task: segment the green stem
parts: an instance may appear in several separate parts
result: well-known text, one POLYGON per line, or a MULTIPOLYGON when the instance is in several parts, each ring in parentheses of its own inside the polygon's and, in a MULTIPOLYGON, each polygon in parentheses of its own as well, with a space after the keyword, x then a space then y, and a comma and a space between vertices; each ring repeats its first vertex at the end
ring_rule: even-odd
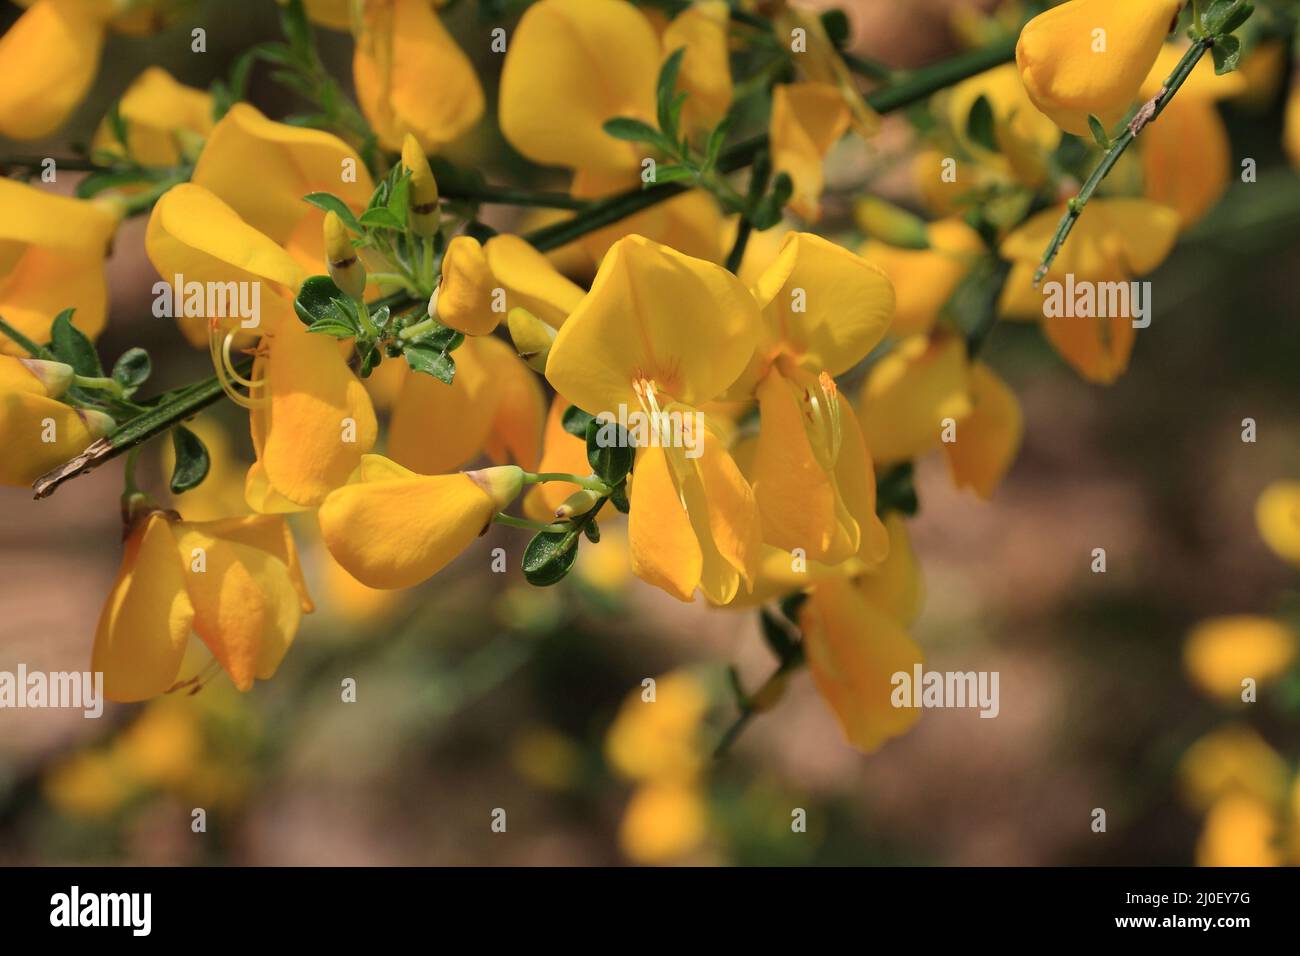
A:
POLYGON ((1033 280, 1035 288, 1042 281, 1093 194, 1145 126, 1157 118, 1181 87, 1203 55, 1213 44, 1213 38, 1204 38, 1193 43, 1187 50, 1158 94, 1141 107, 1120 136, 1116 138, 1076 196, 1067 203, 1067 209, 1046 249, 1033 280))
POLYGON ((75 386, 87 389, 108 391, 114 398, 126 398, 126 391, 120 383, 109 377, 98 377, 74 375, 73 382, 75 386))
POLYGON ((543 524, 543 523, 515 517, 504 513, 498 513, 493 518, 494 522, 503 525, 538 532, 566 532, 572 529, 572 525, 565 523, 543 524))
POLYGON ((52 352, 34 342, 19 330, 0 317, 0 332, 16 343, 35 358, 46 360, 55 360, 52 352))
POLYGON ((559 481, 574 484, 603 496, 608 495, 611 491, 610 487, 603 481, 596 477, 581 477, 577 475, 568 473, 525 473, 523 480, 524 484, 532 484, 544 482, 559 481))
POLYGON ((440 195, 446 199, 487 204, 580 211, 590 205, 590 200, 559 192, 539 191, 487 184, 476 186, 444 188, 440 185, 440 195))
MULTIPOLYGON (((125 423, 106 436, 95 441, 79 455, 37 479, 33 486, 37 500, 47 497, 66 481, 88 472, 123 453, 162 433, 223 397, 224 391, 220 380, 215 375, 160 402, 143 414, 125 423)), ((246 377, 251 371, 253 358, 245 357, 235 363, 235 370, 246 377)))
POLYGON ((437 319, 431 317, 400 330, 397 336, 400 341, 412 341, 443 326, 437 319))

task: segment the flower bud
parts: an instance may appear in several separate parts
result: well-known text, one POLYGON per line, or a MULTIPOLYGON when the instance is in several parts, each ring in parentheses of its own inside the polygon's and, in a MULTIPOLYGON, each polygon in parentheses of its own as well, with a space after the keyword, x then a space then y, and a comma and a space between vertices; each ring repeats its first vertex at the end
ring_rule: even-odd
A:
POLYGON ((403 141, 401 163, 410 173, 410 226, 416 234, 427 237, 436 234, 440 224, 440 213, 438 187, 423 150, 414 137, 408 133, 403 141))
POLYGON ((908 249, 929 249, 929 241, 925 222, 918 217, 884 200, 866 195, 855 203, 854 214, 858 225, 867 236, 897 247, 908 249))
POLYGON ((98 439, 107 435, 116 429, 117 423, 112 417, 105 413, 92 409, 77 409, 76 413, 92 437, 98 439))
POLYGON ((503 465, 463 473, 468 477, 491 498, 496 510, 500 511, 509 506, 521 492, 523 485, 524 471, 517 466, 503 465))
POLYGON ((361 298, 365 292, 366 276, 365 270, 354 248, 346 227, 338 215, 332 211, 328 211, 324 221, 324 242, 329 275, 339 289, 353 299, 361 298))
POLYGON ((39 381, 47 395, 52 398, 57 398, 63 395, 71 385, 75 376, 75 370, 70 366, 61 362, 22 358, 18 361, 39 381))
POLYGON ((556 330, 522 307, 517 307, 510 310, 507 316, 507 323, 511 339, 519 355, 529 367, 540 374, 544 374, 549 353, 557 334, 556 330))
POLYGON ((456 236, 448 245, 443 257, 441 283, 430 304, 430 314, 449 327, 468 335, 486 335, 491 333, 499 322, 499 316, 493 307, 497 281, 489 265, 485 251, 477 240, 468 236, 456 236))
POLYGON ((568 497, 554 512, 555 518, 565 520, 582 516, 591 510, 601 499, 601 495, 591 489, 581 489, 568 497))

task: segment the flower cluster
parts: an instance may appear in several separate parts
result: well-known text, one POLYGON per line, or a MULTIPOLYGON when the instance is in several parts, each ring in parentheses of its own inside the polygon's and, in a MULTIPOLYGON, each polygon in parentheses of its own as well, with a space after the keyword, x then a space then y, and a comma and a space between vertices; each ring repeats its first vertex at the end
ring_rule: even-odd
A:
MULTIPOLYGON (((744 717, 776 706, 788 673, 805 664, 852 745, 869 752, 909 728, 919 712, 891 701, 891 676, 923 661, 910 633, 923 593, 907 520, 917 512, 912 463, 941 451, 955 486, 991 498, 1016 458, 1024 424, 1015 389, 979 354, 997 319, 1037 318, 1053 347, 1090 382, 1112 383, 1128 366, 1143 314, 1128 285, 1155 270, 1223 193, 1230 163, 1215 100, 1257 94, 1270 78, 1235 69, 1266 55, 1266 36, 1243 32, 1252 4, 1219 0, 1185 15, 1181 0, 1069 0, 1008 31, 998 19, 967 24, 982 44, 938 74, 860 78, 881 72, 846 52, 847 21, 782 2, 637 4, 621 0, 536 0, 509 29, 483 27, 481 51, 463 51, 429 0, 282 3, 286 42, 261 44, 207 91, 186 87, 155 66, 140 75, 100 125, 75 199, 4 179, 0 243, 0 416, 6 484, 35 484, 38 496, 120 454, 128 454, 123 561, 99 619, 92 657, 112 700, 139 701, 225 673, 241 691, 274 675, 311 605, 289 522, 313 522, 334 561, 364 587, 407 589, 438 575, 495 523, 533 532, 519 569, 534 586, 558 583, 621 511, 633 573, 678 601, 760 610, 778 671, 756 694, 735 690, 744 717), (155 311, 211 359, 214 377, 145 399, 149 355, 132 348, 105 372, 94 344, 108 310, 101 262, 122 218, 146 214, 144 249, 158 276, 155 311), (858 188, 845 218, 834 157, 875 139, 883 113, 927 101, 934 107, 912 132, 921 215, 858 188), (246 408, 255 457, 229 513, 187 518, 187 495, 221 465, 185 420, 222 397, 246 408), (451 154, 482 124, 486 98, 475 62, 494 53, 501 63, 495 119, 506 142, 527 161, 567 171, 558 193, 497 186, 451 154), (157 502, 136 487, 133 465, 142 442, 172 433, 174 501, 157 502), (279 122, 244 99, 249 71, 259 61, 314 108, 279 122), (312 26, 352 32, 354 104, 317 56, 312 26), (1124 291, 1128 309, 1048 309, 1042 283, 1124 291), (482 212, 495 204, 551 207, 535 230, 482 212), (208 658, 186 653, 196 634, 208 658)), ((0 42, 0 133, 36 139, 63 124, 92 84, 104 29, 162 30, 184 4, 37 0, 0 42)), ((691 767, 646 785, 638 800, 692 803, 691 767)), ((629 835, 645 858, 692 834, 629 835)), ((1207 636, 1192 655, 1212 670, 1218 653, 1207 636)))

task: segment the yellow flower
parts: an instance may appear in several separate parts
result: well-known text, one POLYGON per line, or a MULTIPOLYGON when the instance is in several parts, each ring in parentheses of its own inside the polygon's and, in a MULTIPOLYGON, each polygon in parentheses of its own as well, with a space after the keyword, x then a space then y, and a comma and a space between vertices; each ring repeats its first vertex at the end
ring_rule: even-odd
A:
POLYGON ((927 224, 926 231, 929 249, 904 249, 875 239, 868 239, 859 249, 859 254, 881 268, 891 278, 896 294, 896 306, 890 332, 899 337, 929 332, 959 284, 985 250, 985 245, 977 232, 958 217, 927 224))
POLYGON ((192 629, 241 691, 251 688, 254 680, 272 677, 295 635, 301 614, 312 609, 297 563, 296 551, 283 518, 258 516, 203 522, 182 522, 169 513, 155 512, 139 520, 127 540, 121 568, 100 615, 91 668, 104 673, 106 696, 117 701, 137 701, 162 694, 178 681, 189 635, 192 629))
POLYGON ((413 231, 422 236, 429 237, 437 233, 440 223, 440 212, 438 186, 423 150, 414 136, 409 133, 403 139, 401 164, 410 174, 410 220, 413 231))
POLYGON ((472 64, 447 31, 428 0, 369 0, 363 7, 353 62, 353 75, 359 103, 383 147, 399 151, 405 134, 413 134, 425 152, 436 152, 465 133, 482 115, 485 97, 472 64))
POLYGON ((44 473, 79 454, 94 440, 109 433, 116 425, 111 418, 96 410, 74 408, 57 400, 71 383, 72 369, 65 365, 0 355, 0 442, 5 452, 0 458, 0 484, 17 487, 28 486, 44 473))
POLYGON ((732 103, 733 87, 729 59, 728 31, 730 12, 725 0, 698 0, 686 8, 668 24, 662 35, 662 50, 665 59, 679 48, 685 50, 678 77, 679 86, 687 95, 682 114, 682 122, 686 130, 710 130, 721 121, 732 103))
POLYGON ((1266 544, 1281 558, 1300 567, 1300 482, 1290 481, 1279 481, 1268 486, 1257 499, 1255 513, 1257 527, 1266 544))
MULTIPOLYGON (((135 79, 119 101, 119 114, 126 127, 126 155, 141 165, 164 167, 177 165, 186 159, 190 144, 205 139, 213 127, 213 101, 208 92, 178 83, 165 69, 155 66, 146 69, 135 79)), ((97 151, 121 156, 124 151, 106 118, 97 129, 92 146, 97 151)))
POLYGON ((1194 809, 1205 810, 1225 796, 1240 793, 1274 806, 1279 805, 1284 798, 1290 774, 1287 764, 1257 733, 1245 725, 1233 724, 1219 729, 1195 742, 1184 755, 1179 765, 1179 775, 1185 799, 1194 809))
POLYGON ((959 488, 970 487, 980 498, 989 499, 1014 460, 1023 435, 1023 414, 1017 396, 993 370, 980 361, 970 365, 968 377, 971 412, 957 423, 954 441, 943 443, 954 484, 959 488))
MULTIPOLYGON (((47 343, 53 318, 65 308, 76 308, 72 323, 92 339, 98 336, 106 319, 107 291, 102 262, 120 219, 115 205, 99 200, 87 201, 63 197, 8 179, 0 179, 0 207, 6 212, 0 219, 0 316, 37 343, 47 343)), ((18 344, 0 335, 0 354, 25 354, 18 344)))
POLYGON ((894 291, 887 277, 872 264, 835 244, 806 232, 788 234, 777 259, 761 274, 754 292, 764 318, 755 362, 742 382, 755 375, 761 422, 752 468, 753 487, 761 516, 764 542, 789 551, 799 547, 812 560, 833 564, 860 553, 864 561, 875 563, 883 558, 888 536, 875 513, 875 483, 869 454, 850 404, 840 395, 832 377, 858 364, 884 336, 893 310, 894 291))
POLYGON ((1230 702, 1240 703, 1244 679, 1250 678, 1260 685, 1285 673, 1295 660, 1297 651, 1297 638, 1291 631, 1272 619, 1253 615, 1237 615, 1213 618, 1200 622, 1189 635, 1184 648, 1184 663, 1194 683, 1211 695, 1230 702))
POLYGON ((80 0, 44 0, 22 14, 0 40, 0 70, 6 78, 3 96, 0 100, 0 134, 15 139, 38 139, 50 134, 63 124, 88 91, 97 70, 104 34, 103 19, 93 15, 94 5, 80 0))
POLYGON ((796 83, 774 85, 769 130, 769 136, 773 170, 789 174, 793 185, 789 208, 806 221, 815 222, 821 215, 820 198, 824 184, 822 163, 831 148, 849 128, 851 113, 837 87, 822 83, 796 83))
POLYGON ((517 235, 496 235, 483 246, 473 237, 462 235, 451 239, 443 256, 441 283, 437 291, 433 313, 444 324, 468 335, 484 337, 493 331, 510 308, 521 307, 557 329, 583 296, 582 290, 558 272, 544 256, 517 235))
POLYGON ((873 752, 886 741, 905 732, 919 717, 917 708, 892 706, 892 675, 900 671, 910 674, 924 656, 895 618, 875 606, 847 580, 829 579, 817 583, 800 609, 799 616, 808 663, 818 689, 834 713, 849 742, 863 752, 873 752))
POLYGON ((513 462, 531 470, 539 458, 545 399, 539 380, 502 340, 493 337, 469 338, 454 354, 458 369, 450 387, 428 374, 413 372, 401 362, 401 383, 390 424, 388 454, 394 461, 420 474, 433 475, 459 469, 484 451, 497 463, 513 462))
POLYGON ((355 152, 333 135, 272 122, 251 107, 237 103, 215 127, 196 166, 193 182, 170 189, 153 208, 146 236, 146 251, 164 281, 180 274, 187 283, 245 283, 245 289, 258 291, 261 314, 253 324, 227 315, 207 315, 204 303, 196 317, 188 307, 180 326, 193 343, 207 342, 220 375, 238 383, 228 357, 234 334, 245 332, 261 336, 253 369, 251 399, 236 399, 252 407, 251 430, 258 459, 248 474, 247 501, 258 511, 287 511, 316 506, 330 490, 345 482, 377 437, 377 421, 365 389, 347 366, 341 344, 329 337, 309 334, 293 312, 292 301, 305 277, 325 267, 324 212, 301 200, 309 191, 331 191, 358 210, 369 200, 370 180, 355 152), (357 183, 341 182, 346 168, 355 170, 357 183))
POLYGON ((913 336, 902 341, 872 366, 859 395, 858 410, 866 443, 877 465, 886 466, 918 457, 940 443, 947 419, 957 422, 969 415, 972 409, 968 365, 963 342, 955 336, 913 336))
POLYGON ((648 689, 637 688, 626 696, 605 740, 605 756, 615 771, 624 778, 641 782, 691 779, 699 770, 705 759, 700 740, 701 725, 710 705, 708 691, 690 671, 678 670, 656 677, 653 700, 648 699, 648 689))
MULTIPOLYGON (((305 11, 310 21, 315 24, 332 30, 345 31, 350 29, 352 23, 351 16, 352 0, 304 0, 305 11)), ((286 4, 289 0, 276 0, 282 4, 286 4)))
POLYGON ((751 488, 704 419, 698 407, 722 394, 744 370, 754 350, 759 322, 755 300, 731 272, 633 235, 617 242, 606 256, 588 294, 561 327, 548 361, 546 377, 562 397, 594 415, 639 414, 649 423, 650 443, 638 449, 630 497, 629 533, 635 574, 688 602, 698 586, 713 603, 725 604, 735 596, 742 580, 750 584, 758 554, 758 513, 751 488))
POLYGON ((954 86, 947 95, 947 113, 949 124, 961 146, 981 164, 1012 175, 1027 186, 1036 187, 1042 184, 1046 170, 1045 158, 1058 147, 1062 131, 1049 119, 1037 110, 1027 95, 1016 65, 1008 63, 970 78, 954 86), (981 97, 985 98, 991 109, 994 122, 993 133, 999 149, 995 154, 968 136, 969 116, 974 105, 981 97))
POLYGON ((287 251, 307 275, 321 273, 325 257, 323 238, 324 211, 303 201, 304 195, 320 191, 334 193, 357 214, 366 207, 374 187, 370 176, 358 154, 338 137, 323 131, 274 122, 246 103, 233 105, 211 132, 190 182, 209 190, 233 209, 240 219, 287 251))
POLYGON ((354 481, 332 492, 321 505, 318 514, 322 536, 331 554, 355 579, 372 588, 391 589, 411 587, 437 574, 486 529, 495 514, 512 502, 522 488, 523 472, 516 466, 500 466, 472 472, 430 476, 419 475, 381 456, 365 455, 354 481))
POLYGON ((1071 274, 1076 285, 1126 282, 1155 270, 1172 251, 1180 226, 1180 216, 1170 208, 1144 199, 1094 199, 1089 202, 1039 289, 1034 289, 1032 277, 1065 209, 1044 210, 1021 225, 1001 242, 1001 255, 1013 264, 999 304, 1000 316, 1016 320, 1041 320, 1043 331, 1061 356, 1089 381, 1110 385, 1127 367, 1136 335, 1131 316, 1115 314, 1107 318, 1091 318, 1065 314, 1049 317, 1044 312, 1045 296, 1053 283, 1064 285, 1071 274))
POLYGON ((1268 867, 1281 865, 1282 859, 1279 847, 1279 823, 1274 808, 1246 794, 1232 794, 1218 801, 1210 808, 1196 847, 1196 862, 1199 867, 1268 867))
POLYGON ((629 802, 620 825, 618 836, 620 846, 629 859, 641 864, 659 864, 681 857, 695 849, 704 841, 708 831, 708 805, 698 786, 692 783, 668 782, 647 785, 637 789, 629 802))
POLYGON ((1017 63, 1027 94, 1036 106, 1067 132, 1082 136, 1089 136, 1088 114, 1096 115, 1107 129, 1115 125, 1132 105, 1183 4, 1183 0, 1070 0, 1033 18, 1022 30, 1017 47, 1017 63))
POLYGON ((127 801, 135 789, 134 782, 126 778, 108 754, 92 750, 75 753, 57 763, 46 775, 42 783, 42 789, 46 799, 65 815, 88 819, 101 819, 109 816, 127 801))

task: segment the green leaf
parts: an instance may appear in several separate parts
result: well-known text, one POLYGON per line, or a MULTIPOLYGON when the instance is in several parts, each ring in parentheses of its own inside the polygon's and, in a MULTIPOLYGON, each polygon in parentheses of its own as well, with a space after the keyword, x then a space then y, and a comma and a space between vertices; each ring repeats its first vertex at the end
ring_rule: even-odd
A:
POLYGON ((999 150, 995 130, 995 120, 991 104, 986 96, 981 95, 976 99, 971 108, 967 121, 967 135, 971 141, 985 149, 995 153, 999 150))
POLYGON ((377 345, 372 343, 366 353, 362 356, 359 367, 358 373, 360 378, 364 379, 369 377, 382 360, 382 354, 377 345))
POLYGON ((680 104, 677 100, 676 88, 678 75, 685 52, 685 46, 673 51, 663 64, 658 77, 656 92, 657 118, 661 130, 665 136, 674 141, 678 139, 677 122, 680 111, 680 104))
POLYGON ((760 619, 762 635, 766 644, 779 661, 784 664, 794 656, 799 650, 799 643, 792 638, 786 626, 767 610, 760 610, 760 619))
POLYGON ((880 477, 877 489, 877 513, 882 516, 890 511, 897 511, 907 516, 913 516, 919 511, 919 503, 914 484, 913 465, 909 462, 893 468, 880 477))
POLYGON ((1249 0, 1212 0, 1204 12, 1202 18, 1202 22, 1208 34, 1214 36, 1230 33, 1245 23, 1254 12, 1254 4, 1249 0))
POLYGON ((407 346, 404 353, 407 363, 415 371, 431 375, 449 386, 453 383, 456 368, 454 359, 446 352, 423 344, 407 346))
POLYGON ((1088 118, 1088 122, 1091 133, 1095 143, 1103 150, 1109 150, 1111 146, 1111 141, 1102 123, 1095 115, 1089 114, 1088 118))
POLYGON ((401 225, 405 229, 408 219, 410 199, 410 173, 404 173, 394 182, 389 195, 386 208, 401 225))
POLYGON ((630 503, 628 498, 625 484, 621 484, 612 490, 609 499, 611 503, 619 513, 628 514, 630 510, 630 503))
POLYGON ((652 182, 644 184, 647 188, 651 185, 690 179, 694 178, 696 174, 691 168, 680 165, 656 166, 655 176, 652 182))
POLYGON ((828 37, 837 48, 842 49, 846 47, 851 37, 851 27, 847 14, 842 9, 834 8, 822 13, 820 19, 828 37))
POLYGON ((288 0, 281 8, 281 27, 288 41, 289 50, 296 60, 307 63, 312 55, 314 45, 312 30, 302 0, 288 0))
POLYGON ((671 151, 671 145, 660 132, 642 121, 628 117, 617 117, 606 121, 603 125, 604 131, 609 135, 624 141, 649 143, 664 151, 671 151))
POLYGON ((534 536, 527 546, 523 559, 522 568, 526 580, 533 585, 543 587, 552 585, 563 579, 570 571, 576 559, 579 541, 577 532, 572 530, 560 532, 540 532, 534 536))
POLYGON ((587 459, 595 475, 611 486, 621 482, 631 469, 634 459, 634 451, 625 430, 615 423, 606 423, 594 418, 588 424, 585 435, 587 459), (605 444, 612 437, 613 443, 605 444))
POLYGON ((123 170, 121 171, 104 171, 91 173, 78 182, 74 192, 80 198, 90 198, 108 189, 150 181, 149 174, 141 170, 123 170))
POLYGON ((307 331, 311 333, 327 334, 340 339, 356 337, 357 330, 351 323, 343 319, 335 317, 327 317, 318 320, 309 325, 307 331))
POLYGON ((136 388, 148 379, 151 373, 151 360, 148 352, 141 348, 131 348, 120 356, 112 371, 112 378, 125 388, 130 389, 136 388))
POLYGON ((106 119, 114 139, 121 147, 123 151, 129 154, 128 135, 127 124, 120 111, 120 100, 115 100, 111 105, 107 114, 106 119))
POLYGON ((779 172, 774 178, 771 189, 757 205, 753 219, 754 228, 761 231, 771 228, 781 221, 783 211, 793 192, 792 178, 785 172, 779 172))
POLYGON ((171 493, 179 495, 200 485, 207 476, 210 466, 209 453, 201 440, 192 431, 181 425, 177 425, 171 430, 175 462, 169 486, 171 493))
POLYGON ((294 301, 294 309, 300 320, 309 326, 323 319, 336 317, 333 302, 345 296, 328 275, 316 275, 305 280, 294 301))
POLYGON ((406 225, 404 220, 399 220, 391 209, 386 206, 382 206, 365 210, 359 219, 360 224, 364 226, 389 229, 401 231, 405 229, 406 225))
POLYGON ((1211 53, 1215 66, 1216 75, 1223 75, 1234 71, 1239 63, 1241 52, 1241 45, 1239 39, 1235 36, 1223 36, 1216 39, 1211 49, 1211 53))
POLYGON ((706 172, 715 168, 731 124, 731 117, 724 117, 712 131, 706 144, 705 153, 705 160, 703 168, 706 172))
POLYGON ((566 432, 577 437, 586 439, 589 424, 594 420, 594 416, 577 407, 571 405, 564 413, 562 417, 562 424, 566 432))
POLYGON ((359 233, 363 231, 362 227, 356 216, 343 200, 338 197, 326 192, 313 192, 303 197, 305 201, 323 210, 335 212, 349 229, 354 232, 359 233))
POLYGON ((77 374, 86 377, 103 377, 103 370, 98 356, 93 344, 88 337, 72 324, 72 319, 75 309, 69 308, 59 313, 52 324, 50 348, 57 360, 71 366, 77 374))

